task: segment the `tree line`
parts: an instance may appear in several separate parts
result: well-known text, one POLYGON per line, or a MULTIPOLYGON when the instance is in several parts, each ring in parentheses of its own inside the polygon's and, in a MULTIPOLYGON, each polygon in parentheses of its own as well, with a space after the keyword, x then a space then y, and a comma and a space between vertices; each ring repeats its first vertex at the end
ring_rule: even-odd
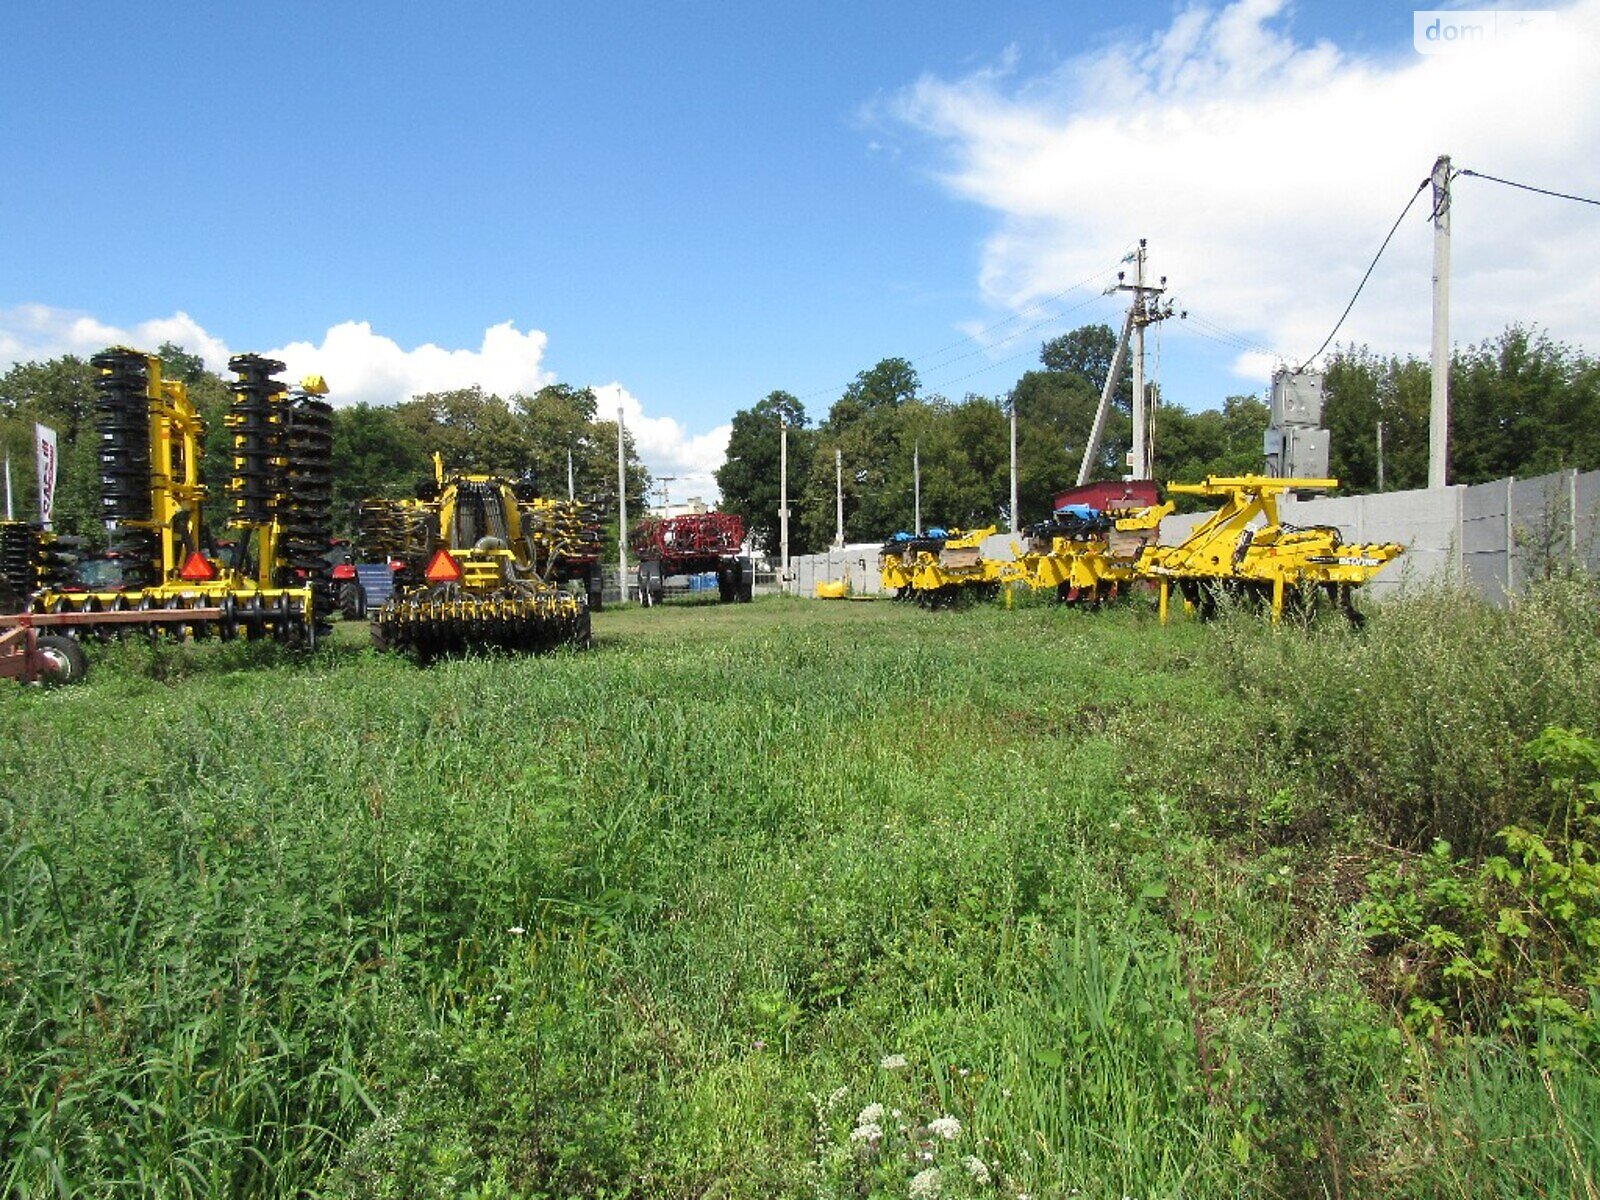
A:
MULTIPOLYGON (((614 546, 617 490, 617 423, 600 419, 592 390, 555 382, 529 395, 500 396, 475 387, 417 395, 393 407, 362 403, 334 408, 332 434, 335 527, 345 534, 353 530, 355 504, 363 498, 411 496, 433 473, 433 453, 441 454, 447 471, 490 473, 531 480, 542 495, 567 496, 569 451, 573 488, 612 528, 608 539, 614 546)), ((36 513, 35 465, 31 448, 35 421, 57 430, 59 460, 54 529, 82 537, 91 548, 104 543, 99 496, 99 436, 94 405, 96 369, 85 359, 70 355, 16 365, 0 377, 0 443, 10 453, 16 516, 27 520, 36 513)), ((224 420, 230 400, 228 379, 208 370, 199 357, 169 343, 159 349, 165 378, 180 379, 207 426, 200 471, 216 506, 232 469, 232 435, 224 420)), ((628 497, 640 503, 652 484, 630 433, 624 431, 628 497)))
MULTIPOLYGON (((923 392, 914 365, 902 358, 887 358, 857 375, 819 423, 812 425, 802 403, 789 392, 776 391, 734 416, 726 462, 717 474, 724 509, 740 513, 764 549, 778 552, 778 417, 789 427, 790 550, 797 554, 823 549, 834 539, 841 463, 846 540, 880 540, 916 524, 915 464, 920 464, 922 526, 970 529, 1010 522, 1010 422, 1013 409, 1017 420, 1019 509, 1025 523, 1047 517, 1057 494, 1074 483, 1118 337, 1107 325, 1093 325, 1063 334, 1041 346, 1041 369, 1029 370, 1003 398, 969 394, 959 401, 923 392)), ((1172 404, 1159 404, 1153 431, 1163 469, 1174 477, 1250 470, 1260 461, 1267 406, 1252 396, 1233 396, 1218 410, 1195 414, 1172 404)), ((1131 386, 1125 374, 1115 392, 1100 449, 1091 467, 1094 479, 1120 478, 1132 443, 1131 386)))

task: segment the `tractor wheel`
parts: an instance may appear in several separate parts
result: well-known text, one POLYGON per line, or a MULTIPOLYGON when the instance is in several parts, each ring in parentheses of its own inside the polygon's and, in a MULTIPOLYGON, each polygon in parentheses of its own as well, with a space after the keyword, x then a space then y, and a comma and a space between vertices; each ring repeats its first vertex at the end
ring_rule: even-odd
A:
POLYGON ((348 621, 359 621, 366 616, 366 598, 364 590, 358 583, 347 583, 341 586, 338 596, 338 604, 344 619, 348 621))
POLYGON ((37 638, 37 648, 40 656, 45 659, 46 670, 40 674, 39 682, 46 686, 57 686, 81 681, 88 674, 88 663, 86 654, 77 640, 69 636, 40 634, 37 638))

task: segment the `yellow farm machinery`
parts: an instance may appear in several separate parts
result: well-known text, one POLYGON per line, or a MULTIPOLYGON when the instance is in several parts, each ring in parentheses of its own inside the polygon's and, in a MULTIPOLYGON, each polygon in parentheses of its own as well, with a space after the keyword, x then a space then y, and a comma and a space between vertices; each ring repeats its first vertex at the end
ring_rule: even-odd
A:
POLYGON ((1158 539, 1161 519, 1174 509, 1170 502, 1159 505, 1109 507, 1101 510, 1085 504, 1062 506, 1047 521, 1027 529, 1028 545, 1016 556, 1022 579, 1035 589, 1053 589, 1058 599, 1065 603, 1094 606, 1120 595, 1138 578, 1142 553, 1158 539))
POLYGON ((208 491, 199 476, 205 426, 182 381, 163 378, 160 358, 116 347, 94 357, 102 513, 119 569, 117 585, 69 584, 54 576, 32 591, 28 615, 0 620, 6 637, 20 645, 20 632, 56 627, 77 636, 167 632, 175 637, 273 639, 311 646, 316 642, 323 603, 331 491, 331 410, 321 377, 310 377, 296 390, 276 379, 284 364, 254 355, 238 355, 228 364, 235 374, 226 424, 232 435, 232 458, 219 532, 204 520, 208 491))
POLYGON ((421 660, 490 649, 534 653, 564 645, 587 646, 590 639, 589 590, 597 590, 598 572, 584 568, 585 595, 575 595, 557 586, 562 555, 576 549, 598 549, 582 529, 581 509, 558 515, 551 502, 535 500, 524 486, 498 475, 445 475, 441 456, 435 455, 435 481, 416 499, 362 501, 358 537, 364 556, 388 559, 396 590, 370 618, 376 646, 412 652, 421 660))
POLYGON ((26 607, 27 597, 41 589, 59 586, 67 582, 75 557, 53 533, 37 525, 21 521, 0 521, 0 613, 19 611, 26 607))
POLYGON ((1328 601, 1358 621, 1350 595, 1404 550, 1396 543, 1347 544, 1338 528, 1322 525, 1301 527, 1280 521, 1278 498, 1292 490, 1326 490, 1337 486, 1337 480, 1243 476, 1210 477, 1198 485, 1169 485, 1168 493, 1220 499, 1223 506, 1178 545, 1148 547, 1139 563, 1139 574, 1158 583, 1163 621, 1169 612, 1171 590, 1176 586, 1185 603, 1205 619, 1215 613, 1219 600, 1227 598, 1266 605, 1276 621, 1287 611, 1308 611, 1328 601))
POLYGON ((1168 495, 1193 495, 1222 501, 1222 507, 1174 546, 1160 543, 1161 521, 1175 510, 1173 502, 1143 503, 1133 497, 1101 507, 1066 503, 1048 521, 1029 528, 1026 548, 1014 546, 1014 563, 983 558, 979 547, 992 528, 961 536, 931 529, 924 538, 901 533, 884 546, 880 559, 882 588, 928 607, 943 607, 962 595, 990 595, 1012 582, 1054 592, 1060 601, 1095 606, 1141 583, 1159 590, 1161 619, 1167 620, 1174 587, 1187 608, 1206 620, 1227 600, 1263 605, 1277 621, 1286 612, 1307 612, 1328 604, 1359 621, 1350 596, 1404 549, 1396 543, 1348 544, 1332 525, 1297 526, 1280 520, 1278 499, 1288 491, 1323 490, 1337 486, 1336 480, 1240 476, 1212 477, 1197 485, 1169 484, 1168 495))
POLYGON ((899 532, 882 547, 879 563, 883 588, 898 600, 912 601, 923 607, 944 608, 968 598, 990 598, 997 595, 1002 584, 1016 577, 1015 564, 983 558, 982 542, 996 532, 994 525, 980 530, 966 531, 931 528, 920 535, 899 532))

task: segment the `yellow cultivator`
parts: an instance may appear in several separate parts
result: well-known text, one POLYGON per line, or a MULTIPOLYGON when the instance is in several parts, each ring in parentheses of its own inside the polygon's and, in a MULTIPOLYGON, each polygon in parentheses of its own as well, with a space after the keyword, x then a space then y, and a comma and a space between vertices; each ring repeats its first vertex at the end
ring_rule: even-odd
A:
POLYGON ((1337 480, 1242 476, 1209 478, 1197 485, 1170 484, 1167 492, 1222 499, 1224 505, 1178 545, 1148 547, 1139 561, 1139 573, 1158 582, 1162 620, 1168 617, 1171 589, 1176 586, 1185 602, 1203 618, 1213 615, 1220 598, 1229 597, 1265 604, 1276 621, 1287 611, 1308 610, 1327 600, 1356 620, 1360 619, 1351 604, 1351 590, 1363 584, 1404 550, 1396 543, 1346 544, 1339 530, 1331 526, 1296 526, 1280 521, 1277 499, 1290 490, 1323 490, 1337 486, 1337 480))
POLYGON ((381 647, 410 651, 425 661, 440 656, 492 649, 534 653, 563 645, 587 646, 590 638, 590 610, 585 596, 576 596, 556 586, 551 577, 562 550, 551 538, 576 539, 572 514, 558 518, 548 506, 518 494, 519 484, 491 474, 445 476, 441 457, 435 456, 435 485, 418 500, 365 500, 360 507, 360 539, 365 555, 387 557, 395 574, 395 593, 371 616, 374 642, 381 647))
POLYGON ((996 532, 995 526, 973 531, 930 529, 922 537, 899 533, 882 547, 879 564, 883 589, 901 600, 909 600, 930 608, 948 607, 963 598, 992 598, 1004 582, 1017 577, 1015 564, 987 559, 981 553, 982 542, 996 532))
POLYGON ((1016 552, 1022 579, 1035 589, 1054 589, 1059 600, 1067 603, 1096 605, 1119 594, 1138 576, 1141 554, 1158 539, 1161 518, 1173 511, 1172 503, 1152 506, 1098 509, 1078 504, 1058 510, 1050 521, 1029 528, 1027 549, 1016 552))
POLYGON ((176 636, 270 638, 310 644, 315 642, 329 523, 331 412, 320 377, 310 377, 294 392, 275 378, 284 364, 250 355, 236 356, 229 367, 237 374, 226 424, 233 432, 232 472, 227 485, 227 538, 213 541, 202 517, 207 490, 200 480, 201 446, 205 428, 181 381, 164 379, 159 358, 121 347, 95 356, 102 506, 120 568, 121 585, 114 588, 51 586, 34 593, 30 607, 36 613, 79 617, 72 625, 100 633, 166 630, 176 636))

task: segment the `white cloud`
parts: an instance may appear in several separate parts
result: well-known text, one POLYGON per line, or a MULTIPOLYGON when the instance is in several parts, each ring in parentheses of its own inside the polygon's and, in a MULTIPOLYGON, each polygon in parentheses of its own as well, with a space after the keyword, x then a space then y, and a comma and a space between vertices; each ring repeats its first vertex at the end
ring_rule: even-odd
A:
MULTIPOLYGON (((1020 79, 1010 61, 959 80, 924 77, 875 113, 931 135, 952 152, 940 179, 952 192, 994 211, 999 223, 985 243, 979 282, 992 302, 1016 308, 1034 302, 1113 263, 1137 236, 1149 236, 1153 273, 1167 275, 1180 305, 1292 357, 1309 355, 1331 329, 1388 229, 1439 153, 1451 153, 1455 166, 1590 196, 1600 192, 1600 76, 1593 69, 1600 43, 1600 0, 1573 2, 1546 26, 1555 37, 1522 40, 1478 55, 1355 57, 1326 42, 1308 44, 1293 37, 1285 0, 1240 0, 1223 8, 1189 7, 1142 41, 1115 44, 1071 60, 1047 75, 1020 79)), ((1454 182, 1452 332, 1457 343, 1492 336, 1513 320, 1548 327, 1554 335, 1600 351, 1600 241, 1593 207, 1519 192, 1477 178, 1454 182)), ((1384 351, 1426 353, 1430 341, 1431 241, 1424 194, 1396 236, 1338 339, 1365 341, 1384 351)), ((1235 368, 1255 377, 1266 357, 1241 354, 1235 368)), ((1191 332, 1174 321, 1167 326, 1168 354, 1191 332)))
POLYGON ((185 312, 179 311, 168 317, 151 319, 126 328, 110 325, 87 313, 36 304, 25 304, 0 311, 0 368, 27 361, 40 361, 68 354, 86 358, 116 344, 152 349, 170 341, 203 358, 210 369, 224 370, 230 353, 222 341, 210 334, 185 312))
MULTIPOLYGON (((647 417, 640 401, 618 382, 593 387, 598 403, 598 415, 601 419, 614 420, 620 407, 626 429, 632 434, 639 457, 657 480, 670 475, 669 496, 675 502, 697 496, 710 502, 720 495, 713 474, 724 460, 731 431, 731 424, 721 425, 704 434, 692 435, 673 417, 647 417)), ((652 504, 658 502, 659 494, 651 497, 652 504)))
POLYGON ((486 391, 507 397, 518 392, 529 394, 556 380, 542 365, 548 336, 537 329, 521 334, 510 320, 489 328, 477 350, 442 348, 429 342, 407 351, 392 339, 374 332, 368 322, 346 321, 329 329, 319 345, 298 341, 265 353, 286 363, 293 378, 312 373, 323 374, 339 403, 393 404, 416 394, 479 385, 486 391))
MULTIPOLYGON (((478 349, 448 349, 429 343, 408 350, 362 321, 347 321, 331 327, 318 342, 294 342, 261 353, 285 361, 290 379, 317 372, 327 378, 335 404, 396 404, 415 394, 477 385, 502 396, 533 392, 558 378, 543 365, 548 338, 541 330, 518 331, 511 321, 488 328, 478 349)), ((0 310, 0 370, 19 362, 47 360, 67 353, 86 357, 115 344, 150 350, 169 341, 203 357, 209 368, 224 374, 234 349, 182 311, 121 329, 89 314, 35 303, 0 310)), ((619 406, 642 459, 654 476, 676 475, 671 493, 680 499, 696 495, 711 501, 718 495, 713 473, 723 460, 731 427, 725 424, 695 435, 672 417, 648 415, 642 401, 616 381, 596 388, 600 417, 613 420, 619 406)))

